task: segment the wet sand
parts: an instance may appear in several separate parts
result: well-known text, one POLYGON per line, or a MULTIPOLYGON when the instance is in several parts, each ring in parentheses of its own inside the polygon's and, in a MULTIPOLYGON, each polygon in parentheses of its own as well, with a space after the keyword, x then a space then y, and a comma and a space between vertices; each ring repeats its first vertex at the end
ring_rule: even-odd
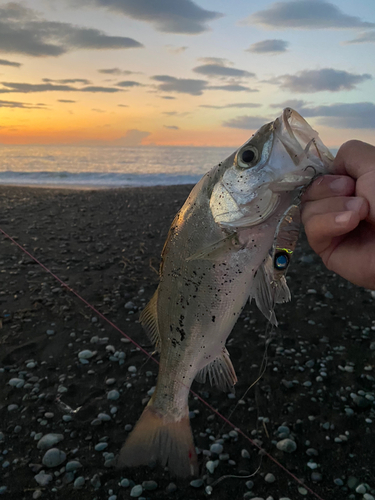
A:
MULTIPOLYGON (((211 498, 232 500, 253 497, 294 500, 305 497, 297 482, 257 449, 230 428, 198 401, 191 397, 192 426, 197 448, 208 451, 214 439, 223 439, 223 454, 213 475, 204 466, 210 459, 205 451, 199 455, 204 486, 193 488, 189 480, 172 479, 165 469, 144 467, 118 471, 110 465, 149 398, 148 391, 156 384, 157 366, 8 240, 0 234, 0 487, 7 487, 3 498, 18 499, 44 498, 79 499, 128 499, 133 486, 148 480, 157 482, 156 490, 143 492, 140 498, 159 499, 204 499, 206 485, 214 484, 211 498), (50 469, 41 463, 45 452, 37 447, 39 437, 51 433, 61 434, 64 438, 55 446, 67 455, 62 464, 50 469), (77 354, 87 350, 95 354, 85 364, 77 354), (83 466, 70 472, 63 468, 71 461, 77 461, 83 466), (40 486, 35 478, 43 477, 42 470, 52 478, 40 486), (215 485, 216 480, 227 474, 251 478, 227 478, 215 485), (119 391, 119 400, 107 399, 112 390, 119 391), (100 442, 108 445, 103 451, 94 450, 100 442), (175 492, 166 493, 172 481, 177 487, 175 492), (8 384, 11 379, 20 379, 19 387, 8 384)), ((375 491, 375 404, 375 322, 374 299, 369 291, 357 288, 326 270, 302 237, 288 276, 293 299, 291 303, 278 306, 279 327, 272 333, 254 305, 247 305, 229 338, 228 347, 238 378, 235 399, 206 385, 194 384, 194 390, 259 444, 287 469, 324 499, 363 498, 346 485, 350 476, 350 486, 366 483, 375 491), (267 351, 267 367, 260 381, 244 395, 249 386, 257 379, 265 351, 266 338, 270 340, 267 351), (291 453, 279 450, 275 443, 292 437, 298 448, 291 453)), ((157 286, 160 254, 172 219, 187 197, 191 185, 113 190, 84 191, 10 187, 0 187, 0 227, 147 351, 154 351, 138 323, 139 312, 151 297, 157 286)))

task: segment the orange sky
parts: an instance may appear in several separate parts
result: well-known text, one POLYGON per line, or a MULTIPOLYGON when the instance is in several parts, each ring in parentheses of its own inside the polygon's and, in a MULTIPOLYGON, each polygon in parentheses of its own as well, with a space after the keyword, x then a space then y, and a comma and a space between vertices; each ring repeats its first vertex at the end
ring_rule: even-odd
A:
MULTIPOLYGON (((373 102, 375 63, 373 55, 375 16, 369 0, 361 0, 355 3, 318 1, 321 11, 312 19, 297 12, 293 29, 286 25, 280 9, 290 13, 297 3, 292 1, 277 3, 266 0, 261 9, 243 0, 228 5, 224 0, 187 1, 181 4, 180 18, 175 19, 166 2, 158 20, 157 12, 142 12, 140 6, 127 11, 130 2, 123 1, 121 11, 109 0, 107 9, 98 8, 98 2, 77 0, 74 8, 69 1, 24 0, 21 4, 0 0, 0 31, 9 30, 8 39, 0 39, 0 144, 84 144, 234 146, 242 144, 260 124, 275 118, 286 104, 296 108, 318 131, 328 147, 336 147, 353 137, 374 143, 375 106, 373 102)), ((300 0, 299 4, 310 13, 311 0, 300 0)), ((156 10, 157 4, 149 5, 156 10)))

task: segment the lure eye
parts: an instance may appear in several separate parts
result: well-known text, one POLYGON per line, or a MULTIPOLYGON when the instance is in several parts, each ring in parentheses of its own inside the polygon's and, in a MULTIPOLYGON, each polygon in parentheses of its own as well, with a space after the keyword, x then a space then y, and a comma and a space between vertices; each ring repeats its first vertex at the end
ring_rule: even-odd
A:
POLYGON ((274 260, 274 265, 275 269, 282 271, 286 269, 288 267, 289 263, 289 256, 284 252, 280 252, 276 254, 274 260))
POLYGON ((253 146, 248 146, 239 153, 237 161, 239 166, 246 169, 251 167, 253 166, 257 163, 259 156, 257 148, 253 146))

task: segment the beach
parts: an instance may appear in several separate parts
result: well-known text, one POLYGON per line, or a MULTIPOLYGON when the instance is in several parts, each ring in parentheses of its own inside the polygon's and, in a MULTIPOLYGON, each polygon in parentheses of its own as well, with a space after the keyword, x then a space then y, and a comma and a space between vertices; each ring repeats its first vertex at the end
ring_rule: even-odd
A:
MULTIPOLYGON (((160 466, 115 470, 112 462, 145 406, 156 383, 157 365, 131 342, 72 293, 71 288, 150 354, 154 350, 138 322, 139 313, 157 288, 160 256, 171 222, 193 186, 181 185, 115 189, 77 190, 0 186, 0 227, 68 286, 64 286, 0 233, 0 492, 8 499, 130 499, 135 486, 144 484, 138 498, 185 500, 207 498, 206 486, 213 486, 211 497, 216 500, 249 498, 280 499, 315 498, 311 492, 194 397, 190 399, 191 423, 199 457, 201 483, 190 484, 192 479, 176 479, 160 466), (48 468, 41 437, 51 434, 60 436, 53 447, 60 450, 61 463, 48 468), (218 440, 224 449, 219 453, 210 452, 210 446, 218 440)), ((323 500, 362 498, 364 493, 375 497, 375 328, 375 294, 351 284, 325 269, 302 235, 287 277, 293 301, 276 307, 279 326, 272 330, 254 304, 247 304, 226 344, 239 380, 233 397, 207 385, 194 384, 192 389, 229 420, 323 500)))

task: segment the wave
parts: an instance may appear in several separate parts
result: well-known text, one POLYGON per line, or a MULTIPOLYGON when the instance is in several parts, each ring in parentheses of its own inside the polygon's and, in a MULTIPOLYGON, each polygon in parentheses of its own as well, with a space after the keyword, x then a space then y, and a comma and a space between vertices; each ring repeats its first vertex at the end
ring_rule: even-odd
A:
POLYGON ((89 172, 74 173, 66 171, 49 171, 29 172, 5 171, 0 173, 0 185, 38 186, 67 187, 86 187, 105 188, 128 187, 153 186, 160 185, 195 184, 200 180, 201 175, 178 174, 165 173, 149 174, 115 173, 111 172, 107 173, 89 172))

